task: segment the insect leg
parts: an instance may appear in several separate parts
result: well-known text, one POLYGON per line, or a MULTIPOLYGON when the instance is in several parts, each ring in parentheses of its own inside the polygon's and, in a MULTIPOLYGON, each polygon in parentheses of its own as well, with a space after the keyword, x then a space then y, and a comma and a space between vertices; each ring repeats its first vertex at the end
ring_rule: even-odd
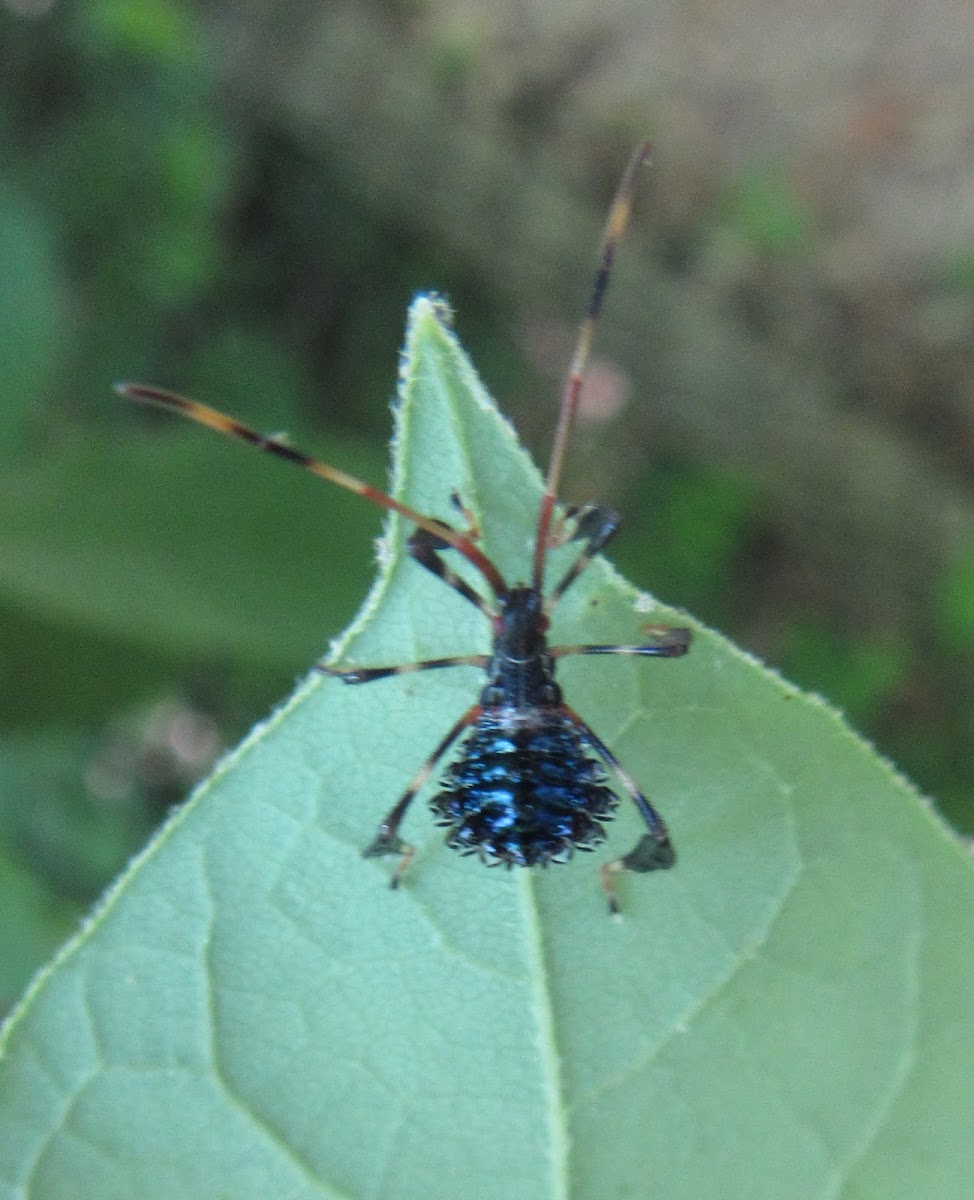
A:
POLYGON ((620 525, 620 519, 617 513, 610 509, 596 506, 583 509, 577 521, 576 528, 571 540, 584 540, 583 548, 577 558, 557 585, 551 591, 546 602, 548 609, 553 608, 567 589, 584 570, 595 555, 601 551, 617 533, 620 525))
POLYGON ((688 651, 692 638, 692 631, 684 627, 656 626, 646 629, 657 639, 650 643, 633 645, 589 644, 552 647, 550 652, 555 659, 571 655, 624 655, 670 657, 680 657, 688 651))
POLYGON ((420 528, 415 530, 408 540, 408 550, 411 557, 418 563, 456 591, 475 606, 489 619, 493 619, 495 614, 485 599, 464 579, 451 568, 441 556, 442 551, 451 548, 450 543, 437 538, 426 529, 420 528))
MULTIPOLYGON (((411 557, 474 605, 489 619, 493 619, 494 613, 490 606, 479 593, 450 567, 441 556, 443 551, 456 548, 450 538, 459 535, 472 545, 480 540, 481 532, 472 511, 465 506, 458 492, 453 491, 450 498, 452 505, 464 518, 468 527, 461 532, 435 518, 435 525, 442 527, 448 536, 439 539, 428 528, 417 528, 408 540, 408 549, 411 557)), ((495 594, 502 599, 507 589, 498 592, 495 587, 495 594)))
POLYGON ((673 867, 676 856, 665 822, 638 787, 635 781, 605 744, 576 712, 563 704, 562 710, 583 737, 614 772, 642 816, 648 830, 629 853, 616 860, 605 863, 601 869, 602 885, 607 897, 610 911, 615 916, 619 911, 613 876, 623 870, 641 873, 673 867))
POLYGON ((479 541, 482 535, 479 525, 472 510, 465 505, 458 491, 454 490, 451 494, 450 499, 453 506, 463 517, 467 524, 464 536, 475 542, 479 541))
POLYGON ((375 838, 363 853, 363 857, 376 857, 388 854, 400 854, 400 859, 390 879, 390 887, 396 889, 404 872, 415 855, 415 848, 398 837, 398 829, 411 802, 430 776, 438 761, 465 729, 477 720, 481 712, 480 705, 473 705, 459 719, 416 773, 401 797, 379 825, 375 838))
MULTIPOLYGON (((408 551, 415 561, 435 575, 473 604, 492 622, 496 615, 485 599, 447 564, 441 556, 444 550, 454 548, 450 542, 436 537, 427 529, 421 528, 415 530, 408 540, 408 551)), ((346 683, 357 684, 401 674, 458 666, 474 666, 485 670, 490 660, 488 655, 450 656, 449 657, 373 668, 363 667, 342 668, 316 664, 316 669, 325 674, 343 679, 346 683)), ((453 493, 450 500, 468 521, 468 529, 463 532, 462 537, 475 541, 479 538, 479 531, 470 512, 464 507, 457 493, 453 493)), ((434 518, 435 523, 454 536, 457 531, 434 518)))
POLYGON ((423 660, 412 663, 378 667, 335 667, 322 664, 315 664, 315 669, 324 674, 341 679, 347 684, 358 684, 402 674, 460 666, 472 666, 484 669, 489 665, 489 655, 471 655, 469 656, 455 656, 439 659, 423 660))

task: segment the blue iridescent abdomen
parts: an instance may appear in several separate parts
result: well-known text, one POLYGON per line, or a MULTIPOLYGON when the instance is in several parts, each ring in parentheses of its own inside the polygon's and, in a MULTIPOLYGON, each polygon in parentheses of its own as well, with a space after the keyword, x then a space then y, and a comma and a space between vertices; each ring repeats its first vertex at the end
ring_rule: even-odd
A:
POLYGON ((588 752, 574 725, 557 708, 535 707, 527 712, 506 707, 485 708, 462 744, 456 759, 446 769, 439 793, 429 802, 438 824, 450 827, 446 845, 464 854, 476 853, 489 862, 523 866, 540 865, 569 858, 574 849, 589 850, 605 839, 603 823, 612 818, 619 799, 606 784, 606 774, 588 752))

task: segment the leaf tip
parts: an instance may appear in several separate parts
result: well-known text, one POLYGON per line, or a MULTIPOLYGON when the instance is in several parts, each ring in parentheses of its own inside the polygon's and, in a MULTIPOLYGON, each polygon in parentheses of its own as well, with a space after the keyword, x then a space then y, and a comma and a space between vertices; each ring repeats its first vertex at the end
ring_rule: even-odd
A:
POLYGON ((426 321, 431 321, 439 326, 452 329, 453 323, 453 311, 448 301, 440 293, 430 291, 417 293, 410 306, 408 314, 407 325, 411 328, 426 321))

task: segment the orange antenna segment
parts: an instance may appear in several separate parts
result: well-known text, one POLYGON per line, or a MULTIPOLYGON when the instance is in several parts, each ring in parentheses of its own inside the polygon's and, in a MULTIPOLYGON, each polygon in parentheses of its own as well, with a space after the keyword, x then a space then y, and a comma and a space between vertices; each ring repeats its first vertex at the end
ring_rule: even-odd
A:
POLYGON ((382 508, 396 512, 443 543, 458 551, 482 574, 496 596, 504 597, 507 587, 497 568, 477 547, 470 538, 430 517, 423 515, 389 495, 347 473, 297 450, 281 440, 263 435, 213 408, 184 396, 141 384, 120 383, 115 385, 115 391, 126 398, 170 409, 201 425, 243 441, 293 463, 315 475, 349 491, 364 497, 382 508))
POLYGON ((562 466, 576 414, 597 325, 603 304, 615 252, 628 226, 640 171, 651 155, 652 143, 646 140, 637 150, 626 169, 610 209, 602 241, 599 261, 587 310, 580 328, 570 369, 565 384, 539 516, 535 546, 533 581, 534 588, 542 591, 544 568, 562 466))

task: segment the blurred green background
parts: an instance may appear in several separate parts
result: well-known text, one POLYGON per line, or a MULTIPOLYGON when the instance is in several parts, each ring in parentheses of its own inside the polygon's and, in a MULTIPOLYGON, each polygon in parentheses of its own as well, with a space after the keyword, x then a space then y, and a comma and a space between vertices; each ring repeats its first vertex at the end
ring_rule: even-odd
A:
POLYGON ((974 77, 939 9, 906 21, 862 8, 858 56, 841 54, 843 17, 810 17, 797 38, 787 6, 743 9, 712 27, 634 3, 608 13, 533 3, 513 8, 409 0, 359 4, 8 1, 0 6, 0 779, 0 1012, 172 805, 325 651, 367 591, 380 516, 352 497, 111 394, 114 379, 138 379, 190 393, 379 483, 386 478, 389 409, 406 306, 416 289, 442 290, 457 308, 459 336, 531 449, 543 459, 605 209, 632 145, 649 133, 659 148, 617 269, 564 493, 616 503, 627 519, 613 557, 635 582, 696 614, 837 705, 969 835, 973 828, 974 497, 972 493, 974 238, 970 155, 974 77))

